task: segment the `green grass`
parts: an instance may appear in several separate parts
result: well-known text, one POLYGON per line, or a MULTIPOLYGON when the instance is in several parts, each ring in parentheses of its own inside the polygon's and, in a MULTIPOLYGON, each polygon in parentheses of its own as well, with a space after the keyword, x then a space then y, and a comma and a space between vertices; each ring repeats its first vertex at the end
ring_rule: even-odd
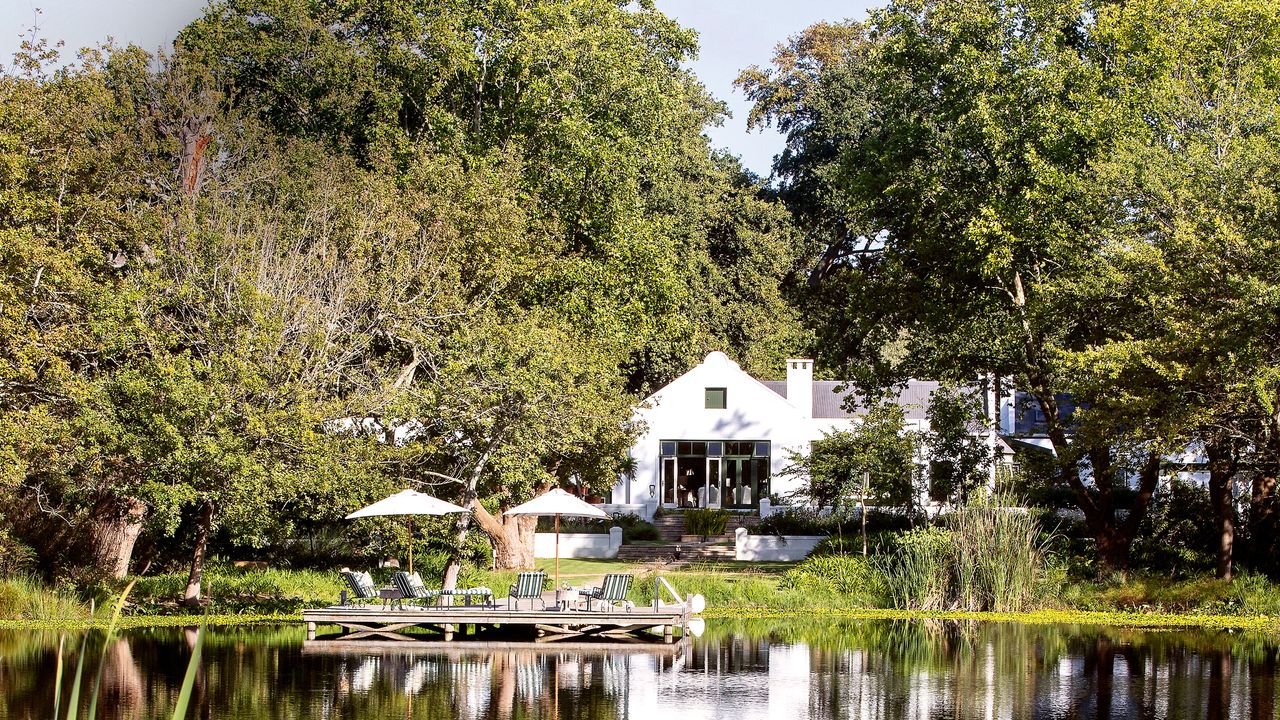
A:
MULTIPOLYGON (((329 604, 336 601, 345 585, 337 571, 290 570, 247 570, 211 568, 204 573, 202 589, 209 599, 209 612, 290 612, 305 607, 329 604)), ((131 597, 130 614, 147 613, 169 614, 187 612, 179 603, 187 583, 187 572, 176 572, 138 578, 131 597)))
POLYGON ((37 579, 23 576, 0 580, 0 618, 31 620, 72 620, 87 619, 90 613, 88 605, 80 600, 75 594, 47 586, 37 579))

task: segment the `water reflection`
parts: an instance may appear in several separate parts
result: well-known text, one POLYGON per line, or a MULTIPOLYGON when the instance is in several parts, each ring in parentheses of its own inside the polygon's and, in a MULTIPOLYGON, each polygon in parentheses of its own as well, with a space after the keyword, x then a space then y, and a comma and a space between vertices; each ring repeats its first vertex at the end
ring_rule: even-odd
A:
MULTIPOLYGON (((304 644, 302 628, 212 631, 208 635, 194 697, 201 718, 637 718, 873 718, 1276 718, 1277 647, 1271 638, 1214 631, 1155 632, 1073 626, 985 625, 931 622, 718 622, 698 642, 676 646, 587 649, 552 645, 488 646, 339 651, 304 644)), ((99 657, 104 657, 100 718, 167 717, 177 694, 195 633, 157 630, 132 633, 113 642, 104 655, 96 635, 89 640, 85 677, 93 678, 99 657)), ((56 634, 0 632, 0 718, 51 717, 59 638, 56 634)), ((65 635, 66 661, 72 669, 82 636, 65 635)))

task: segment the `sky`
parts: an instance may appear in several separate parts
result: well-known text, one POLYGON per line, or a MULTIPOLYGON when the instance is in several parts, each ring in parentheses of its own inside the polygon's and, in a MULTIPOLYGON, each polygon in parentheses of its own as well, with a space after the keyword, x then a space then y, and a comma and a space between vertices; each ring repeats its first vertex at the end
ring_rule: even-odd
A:
MULTIPOLYGON (((739 72, 750 65, 767 65, 777 44, 818 20, 862 19, 875 0, 654 0, 659 9, 699 32, 701 53, 691 67, 711 93, 728 104, 733 116, 722 126, 707 129, 714 146, 727 148, 742 159, 744 166, 767 178, 773 157, 782 148, 782 138, 771 129, 747 133, 746 120, 750 105, 732 85, 739 72)), ((148 49, 168 48, 178 31, 201 12, 206 0, 0 0, 0 56, 7 63, 27 30, 37 23, 41 37, 65 41, 71 55, 80 47, 91 46, 112 36, 118 44, 134 43, 148 49)))

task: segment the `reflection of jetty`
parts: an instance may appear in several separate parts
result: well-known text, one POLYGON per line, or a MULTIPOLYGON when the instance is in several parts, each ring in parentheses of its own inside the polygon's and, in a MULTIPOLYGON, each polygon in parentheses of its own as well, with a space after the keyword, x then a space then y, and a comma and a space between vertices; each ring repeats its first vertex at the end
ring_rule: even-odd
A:
POLYGON ((637 643, 660 638, 667 643, 673 642, 675 629, 680 627, 682 637, 694 618, 688 604, 620 610, 588 611, 574 609, 512 610, 490 606, 417 607, 395 610, 355 607, 334 607, 303 610, 303 618, 307 625, 307 639, 317 643, 346 644, 378 638, 400 645, 410 642, 439 640, 452 641, 459 635, 474 641, 486 641, 533 636, 535 642, 563 644, 568 641, 580 642, 595 639, 637 643), (336 625, 342 628, 342 635, 316 640, 316 625, 336 625))
POLYGON ((421 654, 459 658, 478 656, 496 652, 516 652, 522 657, 552 656, 565 653, 604 654, 611 656, 626 655, 656 655, 673 657, 684 651, 686 643, 672 643, 625 641, 593 640, 589 641, 569 640, 551 643, 519 643, 473 639, 459 641, 417 640, 406 642, 389 642, 382 640, 345 640, 339 639, 314 639, 303 644, 302 655, 349 655, 362 657, 387 653, 414 655, 421 654))

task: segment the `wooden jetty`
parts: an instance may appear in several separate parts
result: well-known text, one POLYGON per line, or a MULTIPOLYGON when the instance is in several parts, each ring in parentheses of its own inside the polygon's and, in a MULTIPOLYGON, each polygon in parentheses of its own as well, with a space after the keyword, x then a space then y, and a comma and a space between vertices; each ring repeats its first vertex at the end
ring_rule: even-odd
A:
POLYGON ((535 636, 535 642, 581 641, 593 638, 631 638, 637 641, 650 637, 669 643, 673 642, 675 629, 680 627, 682 637, 692 615, 687 604, 621 610, 539 609, 509 609, 499 606, 408 607, 399 609, 341 606, 303 610, 303 618, 307 626, 307 640, 315 641, 318 625, 338 625, 343 633, 321 642, 346 643, 377 638, 390 641, 411 642, 426 639, 421 632, 406 634, 405 630, 420 628, 438 634, 445 642, 454 640, 455 635, 488 636, 522 630, 535 636))

